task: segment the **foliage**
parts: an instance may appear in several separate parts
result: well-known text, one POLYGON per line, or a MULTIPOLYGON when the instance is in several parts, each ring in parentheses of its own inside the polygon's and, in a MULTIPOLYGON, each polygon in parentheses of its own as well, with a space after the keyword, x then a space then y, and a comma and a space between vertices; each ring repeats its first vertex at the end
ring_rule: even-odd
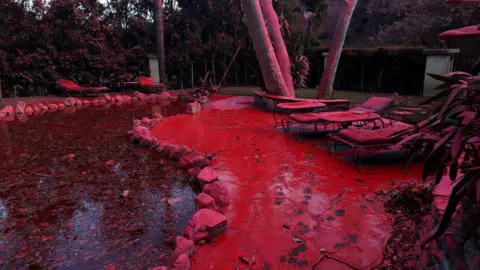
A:
POLYGON ((438 43, 436 34, 450 28, 458 28, 473 23, 478 22, 480 11, 480 6, 475 4, 465 5, 453 5, 443 0, 391 0, 387 1, 379 0, 373 0, 368 2, 366 9, 369 19, 373 22, 381 22, 381 24, 374 26, 379 28, 369 40, 374 44, 407 44, 438 43))
POLYGON ((475 76, 462 72, 453 72, 443 76, 430 74, 430 76, 443 82, 438 88, 441 92, 423 102, 419 106, 445 100, 442 106, 422 126, 421 131, 408 137, 400 143, 412 143, 412 151, 405 165, 417 154, 423 151, 426 158, 424 165, 423 177, 425 181, 429 176, 433 177, 436 186, 441 180, 445 171, 449 166, 449 177, 452 182, 456 182, 441 221, 435 230, 425 237, 424 241, 428 241, 442 234, 447 228, 458 206, 463 201, 470 202, 480 202, 480 116, 478 112, 480 108, 480 76, 475 76))

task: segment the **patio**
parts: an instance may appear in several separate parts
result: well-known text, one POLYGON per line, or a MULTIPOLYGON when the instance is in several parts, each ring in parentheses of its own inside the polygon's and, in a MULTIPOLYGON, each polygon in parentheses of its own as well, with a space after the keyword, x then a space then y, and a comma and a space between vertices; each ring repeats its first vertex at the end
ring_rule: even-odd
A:
POLYGON ((224 212, 228 219, 228 228, 225 234, 215 239, 213 243, 201 245, 192 259, 192 269, 241 269, 247 266, 264 269, 290 269, 294 267, 304 269, 363 269, 375 267, 383 260, 382 251, 392 231, 392 219, 384 211, 382 202, 375 200, 374 191, 398 181, 418 181, 422 164, 416 164, 409 167, 407 173, 401 173, 399 162, 365 167, 358 170, 349 162, 338 156, 329 156, 321 138, 307 140, 284 134, 281 129, 273 129, 272 113, 253 107, 253 97, 235 97, 218 95, 212 97, 209 107, 194 115, 178 115, 167 118, 151 130, 152 134, 161 141, 192 147, 198 153, 215 153, 212 166, 220 173, 219 182, 229 189, 230 205, 224 212))

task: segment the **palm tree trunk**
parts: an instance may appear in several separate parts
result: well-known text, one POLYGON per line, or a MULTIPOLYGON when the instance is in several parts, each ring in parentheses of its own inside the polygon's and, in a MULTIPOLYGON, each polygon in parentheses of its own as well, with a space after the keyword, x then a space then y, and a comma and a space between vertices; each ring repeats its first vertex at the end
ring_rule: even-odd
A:
POLYGON ((281 31, 278 17, 274 9, 273 5, 272 0, 260 0, 261 7, 265 15, 266 24, 269 26, 266 28, 270 30, 270 36, 275 52, 276 57, 284 79, 288 92, 288 96, 295 97, 292 75, 291 77, 291 65, 290 60, 287 49, 285 45, 281 31))
POLYGON ((348 28, 354 11, 357 4, 358 0, 344 0, 344 6, 338 19, 332 43, 330 47, 326 65, 322 77, 321 81, 320 86, 317 92, 317 98, 323 98, 326 96, 330 96, 333 92, 333 85, 340 58, 348 28))
POLYGON ((259 0, 243 0, 241 1, 243 8, 245 17, 245 21, 249 30, 250 35, 252 39, 254 49, 256 53, 264 80, 268 91, 274 93, 286 96, 290 94, 286 85, 271 42, 268 33, 264 19, 261 10, 259 0))
POLYGON ((165 58, 164 35, 164 23, 163 4, 163 0, 156 0, 155 2, 156 4, 155 17, 156 35, 157 55, 159 70, 159 75, 160 83, 164 84, 167 82, 165 66, 165 58))

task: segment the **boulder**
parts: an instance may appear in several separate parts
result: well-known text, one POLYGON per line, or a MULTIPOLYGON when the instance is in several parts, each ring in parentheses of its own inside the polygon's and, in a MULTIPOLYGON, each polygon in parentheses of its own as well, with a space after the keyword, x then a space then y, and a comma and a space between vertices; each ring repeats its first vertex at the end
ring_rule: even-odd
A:
POLYGON ((112 98, 113 99, 108 93, 105 93, 103 96, 104 99, 108 102, 112 102, 112 98))
POLYGON ((168 100, 170 97, 170 93, 165 91, 166 92, 163 92, 159 94, 156 95, 157 99, 160 100, 168 100))
POLYGON ((191 114, 193 114, 197 113, 201 110, 201 106, 200 103, 196 102, 191 102, 193 103, 188 103, 187 106, 187 112, 191 114))
POLYGON ((192 256, 194 251, 194 243, 192 240, 185 238, 181 236, 177 236, 175 241, 176 243, 174 252, 172 253, 170 257, 170 261, 169 265, 172 267, 179 257, 179 256, 183 254, 187 254, 188 256, 192 256))
POLYGON ((146 96, 146 98, 147 102, 151 103, 155 103, 157 99, 156 94, 150 94, 146 96))
POLYGON ((170 269, 171 270, 189 270, 190 268, 190 263, 188 255, 184 253, 185 254, 181 254, 173 264, 170 269))
POLYGON ((26 103, 22 101, 18 101, 15 108, 15 113, 18 114, 25 114, 25 111, 26 103))
POLYGON ((207 194, 211 196, 215 201, 218 206, 228 206, 229 202, 229 195, 228 190, 223 183, 217 181, 213 183, 205 185, 203 188, 202 192, 207 194))
POLYGON ((206 209, 216 210, 216 205, 215 201, 212 197, 207 194, 202 192, 196 196, 194 200, 199 209, 208 208, 206 209))
POLYGON ((218 175, 213 169, 211 166, 206 166, 208 167, 203 168, 197 177, 200 182, 202 185, 209 184, 213 183, 214 182, 218 179, 218 175))
POLYGON ((5 107, 1 110, 5 113, 6 116, 11 116, 15 114, 15 110, 13 106, 9 105, 5 107))
POLYGON ((173 145, 170 151, 170 153, 169 158, 175 160, 179 160, 183 157, 192 152, 193 151, 189 148, 184 146, 177 145, 173 145))
POLYGON ((227 220, 225 216, 213 210, 204 208, 195 213, 191 220, 187 224, 185 230, 185 235, 196 243, 202 240, 210 241, 219 235, 225 232, 227 227, 227 220))
POLYGON ((115 98, 115 102, 118 104, 122 104, 124 101, 123 97, 120 95, 116 95, 115 98))
POLYGON ((139 119, 135 119, 133 122, 134 127, 137 126, 142 126, 143 122, 143 121, 139 119))
POLYGON ((202 169, 207 166, 210 165, 210 160, 206 157, 202 155, 197 155, 196 153, 192 152, 191 152, 180 159, 179 166, 182 168, 186 168, 199 167, 202 169))
POLYGON ((147 126, 145 127, 150 128, 151 126, 151 124, 152 120, 150 118, 144 117, 142 119, 142 125, 147 126))
POLYGON ((61 103, 56 106, 58 106, 58 110, 62 111, 65 110, 66 106, 62 103, 61 103))
POLYGON ((188 175, 189 175, 191 180, 193 181, 197 179, 197 177, 201 171, 202 169, 198 167, 196 167, 188 169, 188 175))
POLYGON ((25 113, 27 116, 31 116, 35 113, 34 112, 33 108, 29 105, 27 105, 25 109, 25 113))
POLYGON ((68 107, 75 106, 76 102, 76 100, 74 98, 70 97, 68 99, 67 97, 64 101, 64 105, 68 107))
POLYGON ((144 94, 138 91, 134 91, 133 94, 138 100, 145 100, 147 96, 144 94))
POLYGON ((209 99, 208 96, 201 96, 199 100, 199 103, 202 105, 208 104, 209 103, 209 99))
POLYGON ((157 149, 157 152, 164 157, 169 157, 173 147, 175 146, 169 143, 161 143, 157 149))
POLYGON ((45 112, 49 110, 49 109, 46 105, 41 102, 40 102, 36 104, 38 105, 38 106, 42 112, 45 112))
POLYGON ((35 116, 36 115, 39 115, 41 112, 41 110, 39 106, 37 105, 39 104, 34 103, 31 105, 34 111, 35 116))
POLYGON ((95 107, 99 107, 100 105, 100 99, 99 98, 95 98, 92 102, 92 103, 95 107))
POLYGON ((3 120, 7 117, 5 112, 2 111, 4 110, 0 110, 0 120, 3 120))
POLYGON ((56 112, 58 110, 58 106, 57 105, 53 103, 49 103, 48 105, 47 103, 48 111, 51 112, 56 112))
POLYGON ((108 102, 104 98, 100 98, 99 101, 99 106, 103 107, 107 105, 108 102))

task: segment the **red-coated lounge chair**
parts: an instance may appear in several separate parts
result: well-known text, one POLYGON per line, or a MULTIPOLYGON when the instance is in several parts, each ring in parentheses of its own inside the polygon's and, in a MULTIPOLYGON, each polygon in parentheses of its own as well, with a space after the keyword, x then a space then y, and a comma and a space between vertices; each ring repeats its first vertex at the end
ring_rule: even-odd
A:
POLYGON ((159 83, 154 82, 152 78, 143 76, 141 76, 137 78, 138 83, 139 83, 141 88, 146 89, 152 91, 161 91, 164 85, 159 83))
POLYGON ((72 93, 77 93, 85 95, 97 95, 103 92, 105 92, 109 90, 109 88, 105 87, 99 87, 81 86, 70 80, 62 80, 62 79, 57 81, 58 86, 64 90, 65 94, 69 95, 72 93))
MULTIPOLYGON (((372 97, 363 103, 346 111, 333 111, 313 113, 296 113, 290 115, 282 121, 282 126, 286 132, 288 132, 290 124, 295 123, 305 125, 314 125, 315 131, 318 129, 317 125, 320 124, 324 125, 325 129, 332 124, 337 127, 334 131, 353 123, 364 125, 370 122, 376 122, 377 120, 381 120, 380 114, 393 107, 398 105, 402 100, 396 95, 393 97, 372 97)), ((381 121, 383 126, 384 125, 383 121, 381 121)))

